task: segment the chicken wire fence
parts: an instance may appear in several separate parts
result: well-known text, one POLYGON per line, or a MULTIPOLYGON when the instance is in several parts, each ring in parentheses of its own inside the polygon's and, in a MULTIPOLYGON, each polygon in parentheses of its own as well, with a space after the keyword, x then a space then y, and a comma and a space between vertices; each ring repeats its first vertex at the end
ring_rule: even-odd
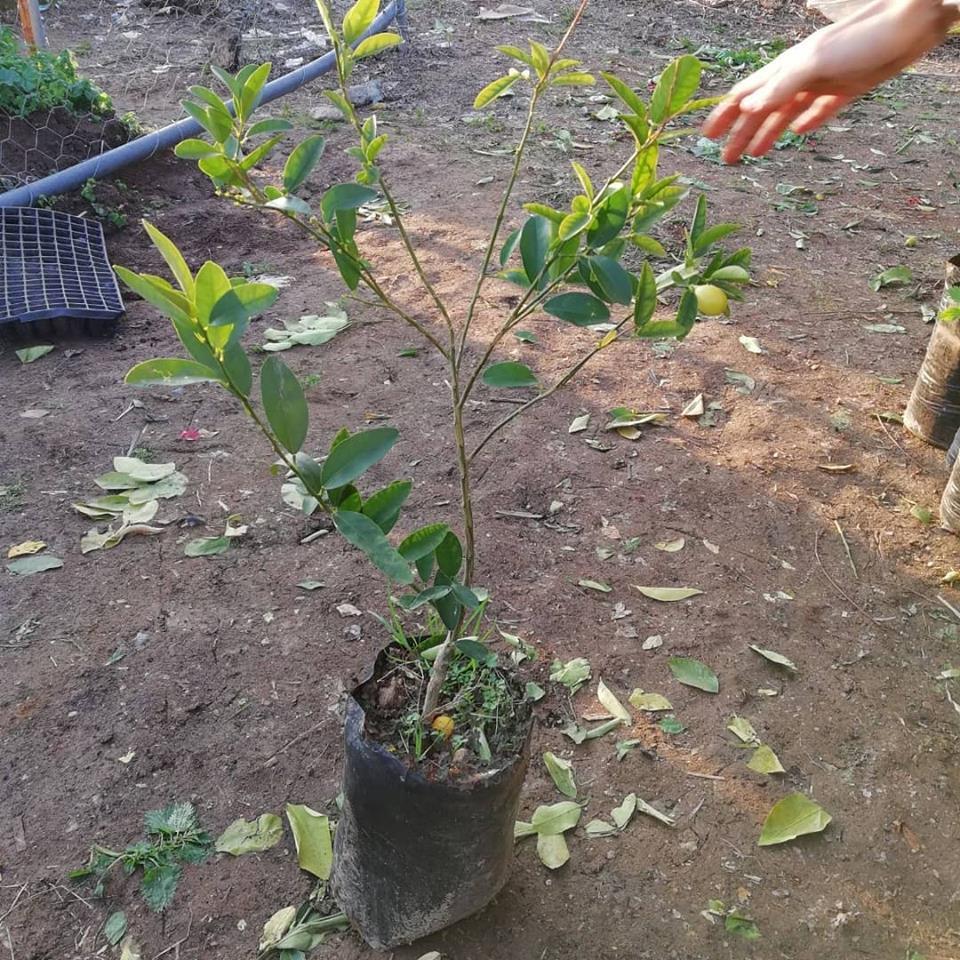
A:
POLYGON ((67 57, 52 67, 70 107, 47 104, 42 89, 13 98, 5 69, 12 44, 19 46, 16 5, 10 0, 0 0, 0 192, 24 185, 98 155, 146 131, 157 129, 185 117, 180 102, 191 84, 215 85, 208 66, 212 64, 233 71, 244 63, 271 61, 275 77, 320 56, 328 46, 312 0, 56 0, 44 14, 50 59, 70 50, 76 63, 76 80, 71 82, 67 57))

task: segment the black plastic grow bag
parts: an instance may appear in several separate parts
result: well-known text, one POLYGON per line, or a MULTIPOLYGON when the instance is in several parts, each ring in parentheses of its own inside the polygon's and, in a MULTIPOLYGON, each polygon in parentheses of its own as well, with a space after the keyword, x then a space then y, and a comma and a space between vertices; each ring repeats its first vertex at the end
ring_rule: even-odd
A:
POLYGON ((337 901, 365 941, 374 948, 383 949, 410 942, 448 926, 480 910, 499 892, 508 877, 514 854, 514 828, 529 757, 531 719, 527 720, 522 752, 503 767, 481 773, 467 783, 431 782, 364 733, 365 713, 357 698, 359 686, 348 699, 344 731, 345 747, 342 814, 336 829, 332 888, 337 901))

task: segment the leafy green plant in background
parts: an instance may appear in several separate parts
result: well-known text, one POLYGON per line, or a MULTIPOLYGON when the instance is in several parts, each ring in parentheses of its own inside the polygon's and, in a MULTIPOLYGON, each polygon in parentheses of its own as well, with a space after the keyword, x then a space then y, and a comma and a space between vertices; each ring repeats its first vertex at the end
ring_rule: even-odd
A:
POLYGON ((170 905, 182 874, 182 863, 202 863, 213 849, 213 840, 200 827, 195 808, 189 803, 178 803, 147 813, 144 820, 146 837, 119 851, 98 845, 92 847, 88 863, 85 867, 72 871, 69 875, 73 880, 94 882, 94 895, 102 896, 108 875, 118 866, 129 876, 141 869, 140 892, 153 911, 161 912, 170 905))
POLYGON ((234 396, 267 439, 285 471, 284 498, 309 514, 320 512, 387 577, 404 612, 432 606, 449 631, 431 670, 422 713, 429 720, 450 665, 464 616, 481 602, 474 587, 476 540, 472 489, 473 465, 490 440, 516 418, 564 387, 599 353, 627 339, 685 339, 699 315, 695 287, 710 283, 735 300, 748 279, 749 249, 726 253, 717 244, 737 228, 731 224, 708 225, 706 197, 697 198, 681 260, 674 262, 650 230, 690 193, 677 175, 659 176, 660 145, 672 138, 671 122, 713 102, 695 99, 702 68, 695 56, 683 56, 665 66, 649 102, 616 76, 603 73, 632 144, 624 160, 599 183, 578 163, 572 162, 574 193, 566 207, 526 202, 524 222, 503 237, 539 106, 553 92, 597 82, 563 50, 587 3, 582 0, 566 34, 553 52, 539 43, 498 48, 516 66, 482 89, 474 107, 484 110, 513 87, 529 91, 526 119, 470 298, 454 304, 441 297, 423 265, 380 161, 387 139, 373 115, 362 120, 348 99, 347 86, 357 61, 400 43, 398 34, 382 33, 362 39, 379 11, 379 0, 358 0, 337 27, 325 0, 316 0, 336 57, 337 88, 324 93, 342 112, 357 141, 346 150, 357 166, 353 181, 332 184, 318 200, 308 200, 304 190, 326 147, 324 137, 310 134, 290 151, 278 177, 259 170, 292 126, 287 120, 259 116, 257 106, 271 65, 247 66, 235 75, 213 68, 230 102, 206 87, 193 87, 185 107, 210 137, 186 140, 177 147, 178 156, 194 159, 224 198, 289 220, 331 257, 350 292, 364 287, 383 309, 418 335, 445 363, 450 391, 451 459, 459 470, 461 519, 457 533, 445 522, 431 522, 397 541, 389 539, 412 485, 401 478, 372 493, 362 493, 356 484, 397 442, 398 431, 385 427, 336 434, 320 457, 306 451, 310 414, 298 379, 275 353, 260 366, 259 405, 253 400, 253 367, 240 341, 252 318, 273 305, 278 292, 270 286, 228 276, 219 265, 208 261, 194 276, 174 243, 147 223, 148 233, 172 272, 176 287, 163 278, 117 268, 124 282, 170 318, 190 358, 151 359, 128 372, 128 382, 142 386, 216 382, 234 396), (592 334, 592 342, 562 375, 547 384, 525 363, 496 358, 500 342, 539 314, 592 334), (381 285, 371 250, 365 256, 358 241, 358 209, 373 202, 385 203, 427 302, 414 316, 381 285), (474 434, 465 414, 479 387, 526 391, 526 399, 490 428, 474 434), (494 333, 482 334, 477 325, 483 289, 494 275, 518 287, 517 304, 503 313, 494 333), (669 317, 660 316, 661 301, 668 305, 669 317))
POLYGON ((11 28, 0 26, 0 112, 23 118, 37 111, 64 107, 75 113, 89 113, 104 114, 113 109, 109 96, 89 80, 79 77, 75 60, 69 51, 54 54, 44 50, 25 52, 21 49, 19 39, 11 28))

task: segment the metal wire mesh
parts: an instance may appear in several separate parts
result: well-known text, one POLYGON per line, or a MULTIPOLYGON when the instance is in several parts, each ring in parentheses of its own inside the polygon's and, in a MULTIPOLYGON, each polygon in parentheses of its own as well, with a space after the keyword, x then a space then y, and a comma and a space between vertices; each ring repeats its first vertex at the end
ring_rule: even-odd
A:
MULTIPOLYGON (((311 0, 64 0, 57 0, 44 16, 51 51, 72 50, 80 74, 108 93, 114 109, 107 115, 61 109, 35 111, 22 118, 0 113, 0 190, 11 189, 93 157, 141 132, 156 129, 186 116, 180 104, 191 84, 213 85, 210 63, 232 71, 245 63, 271 61, 275 77, 324 53, 327 43, 311 0)), ((0 26, 12 20, 0 0, 0 26)))
POLYGON ((117 282, 108 260, 102 227, 97 221, 52 210, 16 207, 0 208, 0 331, 8 324, 20 324, 65 317, 89 320, 114 321, 123 313, 123 305, 117 282))

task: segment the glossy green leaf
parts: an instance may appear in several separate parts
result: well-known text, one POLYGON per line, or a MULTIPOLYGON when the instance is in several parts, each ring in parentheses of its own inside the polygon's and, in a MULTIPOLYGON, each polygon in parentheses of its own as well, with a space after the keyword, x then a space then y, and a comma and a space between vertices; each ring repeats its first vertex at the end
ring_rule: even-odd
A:
POLYGON ((286 815, 292 831, 299 865, 302 869, 323 881, 329 880, 333 862, 333 853, 330 827, 328 818, 307 806, 287 803, 286 808, 286 815))
POLYGON ((408 535, 398 546, 397 550, 404 559, 412 563, 434 552, 446 538, 449 528, 447 524, 441 523, 436 523, 422 527, 408 535))
POLYGON ((380 528, 373 520, 361 513, 343 510, 338 510, 333 517, 336 528, 347 541, 364 552, 373 564, 391 580, 406 585, 413 583, 414 577, 408 564, 399 553, 387 540, 380 528))
POLYGON ((379 10, 380 0, 357 0, 346 13, 343 22, 343 38, 349 44, 353 44, 366 32, 374 21, 379 10))
POLYGON ((417 593, 404 595, 398 598, 397 602, 404 610, 412 612, 418 609, 428 603, 445 598, 451 591, 450 585, 435 585, 417 593))
POLYGON ((160 279, 134 273, 121 266, 117 265, 114 269, 117 275, 126 286, 175 322, 190 323, 189 312, 189 301, 182 297, 174 297, 170 295, 170 290, 156 281, 160 279))
POLYGON ((284 189, 289 193, 295 193, 311 173, 323 154, 325 146, 325 140, 320 134, 308 137, 295 147, 289 156, 284 167, 283 176, 284 189))
POLYGON ((520 78, 520 73, 514 73, 499 78, 493 81, 482 89, 478 94, 474 102, 474 109, 482 109, 501 95, 515 84, 520 78))
POLYGON ((323 465, 322 472, 323 487, 334 489, 346 485, 361 476, 366 470, 383 459, 396 443, 399 435, 396 429, 388 427, 380 427, 356 433, 341 440, 333 449, 323 465))
POLYGON ((589 257, 587 261, 592 275, 602 291, 605 299, 611 302, 623 305, 631 303, 633 299, 633 284, 629 273, 615 260, 606 256, 597 255, 589 257))
POLYGON ((499 388, 524 388, 537 387, 539 383, 532 370, 524 364, 514 361, 505 361, 485 367, 482 377, 483 382, 489 386, 499 388))
POLYGON ((294 124, 289 120, 278 118, 266 118, 253 124, 246 133, 249 139, 260 135, 286 132, 294 128, 294 124))
POLYGON ((357 183, 343 183, 335 185, 325 192, 321 201, 321 212, 324 220, 328 223, 332 222, 336 213, 341 210, 354 210, 376 199, 378 195, 377 191, 357 183))
POLYGON ((562 242, 577 236, 593 224, 593 214, 587 211, 581 212, 574 212, 564 217, 558 228, 558 237, 562 242))
POLYGON ((635 301, 634 314, 635 331, 642 336, 641 332, 652 319, 657 305, 657 288, 656 279, 649 262, 645 262, 639 278, 635 301))
POLYGON ((463 561, 463 550, 460 540, 453 531, 449 531, 435 551, 437 564, 440 572, 450 578, 457 577, 463 561))
POLYGON ((546 313, 577 326, 585 327, 607 322, 610 317, 609 309, 603 301, 589 294, 578 292, 570 292, 552 298, 545 303, 543 308, 546 313))
POLYGON ((204 382, 217 382, 219 378, 216 372, 196 361, 180 358, 159 358, 142 362, 133 367, 125 376, 125 383, 137 386, 156 386, 175 387, 204 382))
POLYGON ((188 297, 192 297, 194 290, 194 279, 184 258, 179 250, 171 240, 151 223, 144 219, 142 224, 154 246, 164 259, 178 283, 181 289, 188 297))
POLYGON ((800 836, 823 831, 833 818, 821 806, 801 793, 793 793, 780 800, 770 811, 763 825, 758 845, 764 846, 780 844, 800 836))
POLYGON ((526 221, 522 229, 519 242, 522 262, 528 281, 532 284, 539 279, 538 286, 542 289, 547 279, 544 268, 554 235, 554 225, 547 219, 536 214, 526 221))
POLYGON ((458 639, 455 643, 457 650, 464 655, 482 665, 489 667, 495 666, 497 661, 497 654, 487 646, 474 638, 468 637, 458 639))
POLYGON ((646 115, 646 106, 638 94, 625 83, 613 74, 606 72, 601 72, 601 76, 613 90, 620 100, 635 114, 642 117, 646 115))
POLYGON ((594 224, 588 233, 587 242, 590 247, 597 248, 602 247, 617 237, 625 225, 629 211, 630 201, 630 191, 628 187, 622 187, 603 200, 597 208, 594 224))
POLYGON ((686 685, 714 694, 718 693, 719 687, 719 681, 715 673, 703 663, 695 659, 683 657, 671 657, 668 661, 668 666, 677 680, 686 685))
POLYGON ((660 76, 650 102, 650 118, 655 123, 662 123, 678 113, 688 102, 699 87, 702 70, 701 62, 693 55, 684 55, 671 62, 660 76))
POLYGON ((245 283, 232 288, 215 301, 210 312, 209 322, 212 327, 227 325, 242 326, 274 304, 280 292, 276 287, 262 283, 245 283))
POLYGON ((396 481, 370 496, 363 504, 361 512, 372 519, 381 529, 385 534, 389 533, 395 525, 399 517, 401 509, 412 488, 412 481, 396 481))
POLYGON ((264 87, 269 77, 271 67, 271 63, 263 63, 255 67, 244 80, 237 107, 238 116, 243 120, 247 120, 254 111, 259 102, 264 87))
POLYGON ((174 149, 174 153, 178 158, 187 159, 198 159, 209 156, 216 155, 218 151, 209 142, 195 138, 189 138, 178 143, 174 149))
POLYGON ((265 413, 270 426, 281 445, 291 453, 295 453, 301 449, 308 430, 309 418, 307 403, 299 380, 277 355, 271 355, 261 367, 260 376, 261 397, 265 413))
POLYGON ((360 59, 378 54, 386 50, 396 47, 402 43, 402 38, 399 34, 392 32, 383 32, 371 36, 363 40, 354 50, 354 59, 360 59))

